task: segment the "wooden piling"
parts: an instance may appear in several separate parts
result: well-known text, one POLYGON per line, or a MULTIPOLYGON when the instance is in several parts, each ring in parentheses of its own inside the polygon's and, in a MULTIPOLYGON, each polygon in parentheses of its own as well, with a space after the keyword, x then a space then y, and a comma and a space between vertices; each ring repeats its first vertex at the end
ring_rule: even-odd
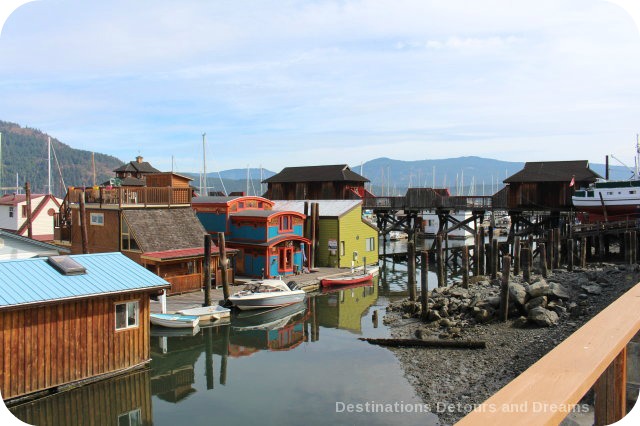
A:
POLYGON ((549 230, 547 233, 547 259, 547 264, 550 269, 554 269, 554 249, 553 251, 554 243, 554 234, 553 230, 549 230))
POLYGON ((521 249, 520 242, 520 237, 515 235, 514 240, 514 258, 513 273, 515 276, 519 275, 520 271, 520 254, 521 249))
POLYGON ((316 243, 316 223, 317 217, 318 203, 311 203, 311 231, 310 229, 311 237, 310 258, 309 263, 310 261, 310 269, 315 269, 316 243))
POLYGON ((530 249, 529 247, 525 247, 521 249, 522 257, 522 265, 523 279, 526 283, 531 281, 531 276, 530 253, 530 249))
POLYGON ((204 257, 203 261, 204 283, 204 299, 203 306, 211 306, 211 237, 208 233, 204 237, 204 257))
MULTIPOLYGON (((26 181, 25 185, 26 209, 27 234, 28 238, 33 239, 33 230, 32 211, 31 196, 30 183, 26 181)), ((16 216, 19 217, 20 212, 15 212, 16 216)), ((83 192, 83 199, 84 197, 84 190, 83 192)), ((82 253, 88 253, 88 251, 84 252, 82 253)))
POLYGON ((478 233, 476 233, 474 237, 473 261, 473 269, 472 274, 475 276, 479 276, 480 274, 479 256, 480 246, 480 237, 478 233))
POLYGON ((478 268, 479 270, 478 275, 485 275, 485 234, 484 227, 480 225, 479 230, 479 240, 478 263, 478 268))
POLYGON ((561 262, 562 261, 561 256, 561 241, 560 228, 555 228, 554 230, 555 234, 554 241, 554 250, 555 264, 555 268, 560 268, 561 262))
POLYGON ((437 238, 437 267, 438 283, 438 287, 445 287, 445 261, 443 251, 442 242, 442 235, 438 233, 437 238))
POLYGON ((574 241, 572 238, 568 238, 570 239, 567 239, 567 269, 570 273, 571 272, 573 271, 574 263, 574 241))
POLYGON ((506 255, 503 258, 503 266, 501 283, 500 302, 500 318, 502 322, 507 321, 508 317, 509 305, 509 286, 510 264, 511 260, 510 256, 506 255))
POLYGON ((468 288, 469 280, 469 257, 468 246, 465 245, 462 250, 462 287, 464 288, 468 288))
POLYGON ((580 267, 582 268, 586 268, 587 250, 587 239, 586 237, 582 237, 580 247, 581 251, 580 262, 580 267))
POLYGON ((422 320, 426 321, 428 317, 428 281, 429 259, 428 252, 424 249, 421 253, 421 308, 422 306, 421 315, 422 320))
POLYGON ((408 279, 409 301, 416 301, 416 261, 415 246, 414 237, 415 233, 411 230, 409 233, 409 238, 407 242, 407 261, 408 279))
POLYGON ((224 232, 218 232, 218 246, 220 257, 220 264, 222 280, 224 301, 227 302, 230 295, 229 285, 228 281, 227 272, 227 262, 225 242, 225 237, 224 232))
MULTIPOLYGON (((79 213, 80 219, 81 237, 82 249, 82 253, 85 254, 89 253, 88 246, 87 219, 86 217, 85 198, 85 193, 83 190, 79 195, 79 199, 80 209, 79 213)), ((30 196, 27 196, 27 199, 30 199, 30 196)), ((28 188, 28 182, 27 185, 28 188)))
POLYGON ((637 262, 637 232, 635 231, 631 231, 630 239, 631 259, 631 264, 636 264, 637 262))
POLYGON ((547 278, 548 274, 547 264, 546 251, 546 244, 544 243, 540 243, 539 248, 539 258, 541 275, 545 278, 547 278))
POLYGON ((498 240, 493 238, 491 248, 491 259, 492 263, 491 268, 491 279, 496 279, 497 277, 499 257, 498 240))

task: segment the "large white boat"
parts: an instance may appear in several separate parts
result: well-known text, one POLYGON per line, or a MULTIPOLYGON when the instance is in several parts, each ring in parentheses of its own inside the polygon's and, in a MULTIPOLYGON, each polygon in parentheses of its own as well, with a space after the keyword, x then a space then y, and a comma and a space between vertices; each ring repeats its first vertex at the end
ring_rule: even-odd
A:
POLYGON ((306 296, 305 290, 299 290, 293 281, 288 284, 281 280, 275 279, 266 279, 259 281, 251 282, 245 286, 245 288, 229 297, 229 301, 236 307, 242 310, 269 308, 288 305, 303 301, 306 296))
POLYGON ((610 220, 615 220, 628 219, 634 217, 640 217, 640 182, 638 168, 640 157, 640 143, 637 143, 636 152, 637 150, 636 167, 631 180, 600 181, 592 184, 586 189, 575 191, 572 197, 572 202, 576 210, 594 215, 598 218, 602 216, 610 220))

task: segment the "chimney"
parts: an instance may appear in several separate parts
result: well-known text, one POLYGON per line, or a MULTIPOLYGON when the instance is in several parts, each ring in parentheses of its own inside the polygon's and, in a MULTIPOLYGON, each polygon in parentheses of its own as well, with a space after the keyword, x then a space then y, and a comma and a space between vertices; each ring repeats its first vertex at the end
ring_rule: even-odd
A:
POLYGON ((139 164, 143 162, 143 157, 141 156, 137 156, 136 158, 136 162, 139 164))

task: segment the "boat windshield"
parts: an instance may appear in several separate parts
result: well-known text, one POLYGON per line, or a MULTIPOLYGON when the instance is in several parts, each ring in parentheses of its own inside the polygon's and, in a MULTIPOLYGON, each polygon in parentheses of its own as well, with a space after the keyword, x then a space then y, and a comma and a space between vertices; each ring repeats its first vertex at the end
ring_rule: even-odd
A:
MULTIPOLYGON (((243 290, 254 293, 264 293, 273 292, 286 291, 279 286, 275 286, 267 283, 251 283, 246 285, 243 290)), ((288 290, 288 288, 285 289, 288 290)))

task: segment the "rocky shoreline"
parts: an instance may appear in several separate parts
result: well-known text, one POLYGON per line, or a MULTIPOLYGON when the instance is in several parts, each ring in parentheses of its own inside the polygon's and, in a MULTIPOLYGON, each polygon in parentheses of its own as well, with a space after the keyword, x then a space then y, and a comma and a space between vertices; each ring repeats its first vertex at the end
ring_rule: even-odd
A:
POLYGON ((500 293, 500 277, 495 281, 483 280, 470 284, 468 289, 457 287, 436 288, 429 293, 429 322, 420 321, 420 304, 406 300, 390 304, 383 320, 391 329, 391 337, 418 339, 462 339, 486 341, 487 348, 479 350, 406 348, 391 348, 400 361, 406 376, 423 400, 439 417, 442 424, 453 424, 521 373, 640 280, 638 264, 633 266, 604 264, 574 271, 552 270, 546 279, 532 275, 531 284, 524 282, 520 276, 510 276, 510 296, 509 321, 501 322, 497 319, 500 293))

